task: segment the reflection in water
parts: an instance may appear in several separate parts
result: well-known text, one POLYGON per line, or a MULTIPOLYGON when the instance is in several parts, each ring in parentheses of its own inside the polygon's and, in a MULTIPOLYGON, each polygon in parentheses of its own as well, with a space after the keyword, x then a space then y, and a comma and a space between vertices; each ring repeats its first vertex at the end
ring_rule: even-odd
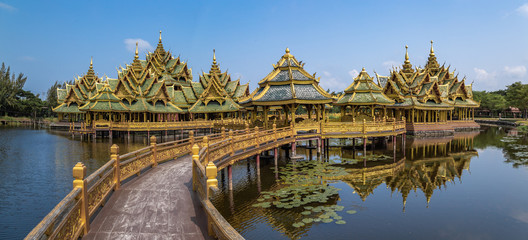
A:
MULTIPOLYGON (((72 168, 78 162, 83 162, 87 168, 88 175, 109 161, 111 141, 99 139, 95 142, 72 140, 69 134, 61 132, 23 128, 10 128, 0 127, 0 239, 21 239, 49 213, 72 189, 72 168)), ((114 138, 114 143, 119 144, 121 153, 136 150, 147 145, 140 143, 125 144, 114 138)))
MULTIPOLYGON (((357 229, 358 222, 374 217, 368 212, 377 212, 374 208, 385 208, 384 204, 394 206, 392 198, 399 199, 399 214, 394 212, 389 215, 378 213, 377 218, 394 219, 397 226, 397 219, 406 215, 413 216, 418 212, 430 211, 429 205, 436 192, 443 196, 435 202, 437 207, 445 205, 445 192, 451 190, 456 191, 456 185, 461 185, 464 172, 469 173, 471 159, 479 155, 473 146, 482 144, 477 132, 458 134, 451 138, 407 139, 406 153, 395 151, 394 146, 401 147, 400 139, 395 143, 376 143, 375 148, 369 146, 365 156, 361 147, 329 147, 323 156, 318 157, 314 149, 298 148, 296 153, 310 159, 294 163, 288 160, 286 150, 282 150, 277 164, 272 160, 262 162, 259 175, 255 173, 254 160, 250 160, 251 168, 246 161, 242 171, 240 163, 233 166, 233 190, 229 191, 225 186, 227 180, 222 178, 220 184, 222 191, 213 201, 223 215, 244 237, 252 239, 288 238, 288 239, 329 237, 333 234, 343 237, 351 228, 367 237, 380 234, 357 229), (412 213, 406 213, 408 197, 418 198, 418 193, 422 194, 424 205, 419 206, 415 200, 412 213), (321 194, 322 190, 314 186, 331 189, 339 189, 333 196, 321 194), (374 198, 370 204, 369 199, 375 192, 386 198, 374 198), (310 196, 316 194, 321 201, 311 201, 310 196), (354 194, 361 201, 355 202, 354 194), (262 191, 257 190, 257 182, 262 191), (335 228, 338 226, 350 226, 343 228, 335 228)), ((344 143, 336 139, 330 145, 352 145, 351 141, 344 143)), ((394 233, 405 229, 393 229, 394 233)), ((389 232, 383 237, 392 237, 389 232)), ((401 236, 412 236, 407 232, 401 236)), ((428 228, 423 228, 425 234, 428 228)))

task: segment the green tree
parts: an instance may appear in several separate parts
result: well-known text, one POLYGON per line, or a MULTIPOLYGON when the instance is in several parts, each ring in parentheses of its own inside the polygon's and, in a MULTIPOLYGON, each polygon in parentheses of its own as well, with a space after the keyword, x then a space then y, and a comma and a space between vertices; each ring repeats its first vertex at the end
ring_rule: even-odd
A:
POLYGON ((0 69, 0 114, 4 115, 4 114, 8 112, 12 112, 15 108, 16 110, 17 100, 18 100, 16 95, 21 91, 24 86, 27 79, 22 73, 19 73, 17 77, 15 74, 11 74, 10 67, 6 68, 4 63, 2 63, 2 67, 0 69))
POLYGON ((54 108, 58 106, 59 105, 58 103, 57 90, 58 88, 62 88, 62 84, 57 81, 47 90, 46 99, 47 116, 53 116, 54 114, 52 110, 54 108))
POLYGON ((507 102, 504 96, 495 93, 491 93, 487 95, 485 99, 485 104, 489 110, 493 113, 494 111, 498 116, 498 113, 507 108, 507 102))
POLYGON ((524 112, 524 116, 526 119, 526 115, 528 108, 528 86, 527 84, 523 84, 520 82, 515 82, 514 84, 508 85, 505 91, 506 99, 509 105, 513 107, 517 107, 518 108, 524 112))

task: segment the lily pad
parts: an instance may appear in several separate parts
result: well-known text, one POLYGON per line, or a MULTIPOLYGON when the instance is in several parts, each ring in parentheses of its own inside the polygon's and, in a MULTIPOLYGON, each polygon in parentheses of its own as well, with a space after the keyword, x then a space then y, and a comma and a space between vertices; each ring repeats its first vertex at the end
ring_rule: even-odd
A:
POLYGON ((342 220, 338 220, 340 221, 337 221, 334 223, 339 224, 346 224, 346 221, 342 220))
POLYGON ((333 221, 333 219, 329 218, 325 218, 327 219, 323 219, 322 222, 327 223, 329 223, 333 221))
POLYGON ((311 218, 306 218, 302 220, 304 223, 308 224, 313 222, 313 219, 311 218))
POLYGON ((300 213, 303 215, 310 215, 311 213, 311 211, 304 211, 300 213))
POLYGON ((355 214, 358 212, 355 210, 349 210, 347 211, 346 212, 346 213, 351 214, 355 214))

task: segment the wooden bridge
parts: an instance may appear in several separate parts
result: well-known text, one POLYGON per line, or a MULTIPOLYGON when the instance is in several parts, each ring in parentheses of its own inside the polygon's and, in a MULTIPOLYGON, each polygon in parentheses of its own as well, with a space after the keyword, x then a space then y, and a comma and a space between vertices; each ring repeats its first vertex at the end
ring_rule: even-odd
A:
POLYGON ((318 139, 318 147, 324 144, 324 139, 333 138, 363 138, 366 152, 366 139, 370 137, 405 136, 405 121, 384 122, 370 123, 325 123, 317 125, 301 124, 295 127, 277 128, 274 124, 272 129, 262 130, 258 128, 226 131, 224 126, 220 133, 197 137, 190 130, 189 138, 158 144, 155 136, 150 137, 150 146, 136 151, 120 155, 118 145, 112 145, 110 160, 95 172, 86 177, 86 167, 80 162, 73 169, 73 190, 27 235, 26 239, 75 239, 81 236, 95 238, 120 234, 153 238, 161 234, 173 236, 199 236, 203 229, 200 228, 202 221, 207 227, 208 235, 220 239, 243 239, 241 235, 226 221, 209 200, 218 190, 217 171, 227 167, 231 179, 231 164, 255 155, 258 166, 261 152, 276 149, 282 145, 291 144, 294 155, 296 141, 307 139, 318 139), (176 189, 184 194, 182 199, 177 198, 180 205, 173 205, 170 192, 176 189), (169 193, 160 193, 152 192, 157 189, 168 189, 169 193), (192 212, 187 209, 197 209, 198 204, 204 211, 192 212), (178 217, 167 220, 171 213, 178 217), (191 187, 197 194, 188 193, 191 187), (159 164, 168 161, 172 162, 159 166, 159 164), (181 171, 190 167, 191 171, 181 171), (174 171, 179 171, 180 175, 175 175, 174 171), (152 224, 161 226, 156 229, 152 224), (111 225, 111 230, 105 229, 111 225), (155 199, 156 194, 161 197, 155 199), (186 213, 179 214, 180 210, 186 213))

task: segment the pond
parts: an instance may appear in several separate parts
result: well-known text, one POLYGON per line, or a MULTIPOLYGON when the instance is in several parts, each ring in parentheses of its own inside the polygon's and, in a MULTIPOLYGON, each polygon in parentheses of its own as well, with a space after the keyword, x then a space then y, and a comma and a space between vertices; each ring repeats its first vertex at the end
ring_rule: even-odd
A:
MULTIPOLYGON (((23 239, 72 189, 72 168, 78 162, 82 162, 86 165, 88 174, 96 170, 110 159, 110 147, 112 143, 107 139, 103 140, 99 139, 95 142, 80 141, 78 136, 75 141, 65 132, 22 128, 0 127, 0 239, 23 239)), ((137 143, 125 144, 121 142, 113 142, 119 145, 121 153, 129 152, 143 147, 147 144, 138 139, 137 143)))
POLYGON ((305 160, 289 161, 285 150, 280 150, 277 166, 272 156, 262 157, 260 167, 255 166, 255 160, 241 161, 233 166, 232 191, 228 188, 227 169, 222 170, 218 176, 221 191, 212 201, 229 223, 247 239, 445 239, 525 239, 528 234, 528 141, 526 136, 517 135, 516 131, 495 127, 482 127, 480 133, 457 133, 454 137, 426 139, 407 138, 405 152, 401 151, 402 141, 398 138, 395 156, 392 143, 377 143, 373 151, 369 145, 365 156, 359 144, 357 150, 349 146, 339 147, 335 145, 351 145, 351 141, 332 140, 326 154, 319 157, 314 149, 297 148, 297 154, 303 156, 305 160))

